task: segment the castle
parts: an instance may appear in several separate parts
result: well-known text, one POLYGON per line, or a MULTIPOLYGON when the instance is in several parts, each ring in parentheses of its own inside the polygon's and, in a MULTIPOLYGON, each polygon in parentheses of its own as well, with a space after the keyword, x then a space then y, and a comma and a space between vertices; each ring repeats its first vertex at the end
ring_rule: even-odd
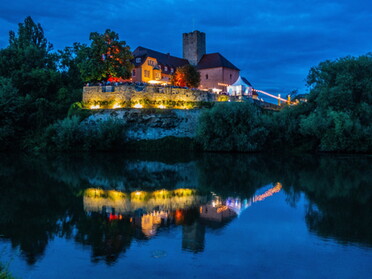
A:
POLYGON ((135 49, 133 53, 134 57, 134 68, 132 72, 132 80, 135 82, 143 82, 155 84, 170 84, 170 80, 177 68, 189 64, 196 66, 201 76, 201 80, 199 89, 206 90, 212 90, 215 92, 227 92, 227 87, 237 81, 240 74, 240 70, 223 56, 219 53, 206 54, 206 33, 198 31, 192 32, 183 34, 183 58, 173 56, 146 48, 140 46, 135 49))

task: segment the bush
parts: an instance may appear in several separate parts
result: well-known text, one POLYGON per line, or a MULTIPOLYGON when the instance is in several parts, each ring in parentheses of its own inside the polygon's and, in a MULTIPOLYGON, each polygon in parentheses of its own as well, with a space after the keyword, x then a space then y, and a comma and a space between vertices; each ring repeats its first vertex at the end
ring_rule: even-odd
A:
POLYGON ((80 120, 78 116, 73 116, 70 118, 68 117, 49 126, 44 134, 42 147, 47 150, 66 151, 73 151, 114 150, 123 148, 125 137, 125 130, 123 124, 117 120, 111 119, 90 124, 91 125, 80 125, 80 120))
POLYGON ((268 133, 266 129, 263 125, 260 109, 249 103, 222 103, 214 106, 212 109, 204 111, 199 120, 199 124, 197 132, 197 141, 204 150, 213 151, 242 151, 240 152, 257 151, 262 150, 264 142, 268 133))

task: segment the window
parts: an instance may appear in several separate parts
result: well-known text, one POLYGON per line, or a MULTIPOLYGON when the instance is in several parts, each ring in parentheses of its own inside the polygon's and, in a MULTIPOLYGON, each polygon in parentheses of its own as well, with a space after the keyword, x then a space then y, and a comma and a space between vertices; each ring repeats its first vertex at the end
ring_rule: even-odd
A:
POLYGON ((168 71, 168 67, 166 65, 164 69, 166 71, 168 71))
POLYGON ((171 67, 170 72, 173 73, 174 71, 173 67, 172 69, 171 67))
POLYGON ((136 58, 136 63, 141 63, 141 58, 139 57, 136 58))
POLYGON ((135 77, 136 75, 136 70, 134 68, 132 71, 132 76, 135 77))
POLYGON ((148 77, 149 79, 150 75, 150 71, 148 70, 144 70, 144 77, 148 77))
POLYGON ((162 66, 160 65, 158 65, 159 69, 162 70, 162 66))
POLYGON ((205 79, 208 80, 208 74, 206 74, 205 79))
POLYGON ((232 78, 232 74, 230 74, 230 81, 232 78))

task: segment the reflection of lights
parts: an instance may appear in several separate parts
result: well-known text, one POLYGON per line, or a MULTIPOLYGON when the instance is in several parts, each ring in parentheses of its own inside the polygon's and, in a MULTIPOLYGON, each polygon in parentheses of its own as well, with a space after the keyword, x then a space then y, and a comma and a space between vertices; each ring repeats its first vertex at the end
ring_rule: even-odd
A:
POLYGON ((122 106, 119 104, 114 104, 113 107, 113 109, 121 108, 122 106))
POLYGON ((217 209, 217 213, 220 213, 225 211, 229 209, 229 207, 225 205, 226 206, 222 206, 217 209))
POLYGON ((282 185, 281 183, 277 183, 276 186, 270 189, 264 193, 264 194, 253 197, 252 201, 254 202, 261 201, 268 197, 273 195, 274 194, 278 192, 282 189, 282 185))
POLYGON ((142 105, 138 103, 134 105, 134 108, 143 108, 143 105, 142 105))
POLYGON ((100 105, 94 105, 90 106, 90 109, 99 109, 100 107, 100 105))
POLYGON ((176 210, 175 214, 175 218, 178 220, 181 220, 179 219, 183 218, 183 212, 180 210, 176 210))
POLYGON ((165 105, 159 105, 158 108, 163 109, 167 108, 166 107, 165 105))
POLYGON ((120 214, 116 215, 115 214, 111 214, 109 215, 109 219, 110 221, 117 220, 122 220, 123 218, 124 217, 120 214))

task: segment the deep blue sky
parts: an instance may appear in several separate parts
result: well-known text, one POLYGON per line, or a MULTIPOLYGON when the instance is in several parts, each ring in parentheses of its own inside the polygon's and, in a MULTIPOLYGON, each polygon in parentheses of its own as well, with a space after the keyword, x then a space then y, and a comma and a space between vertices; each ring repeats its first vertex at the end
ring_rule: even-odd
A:
POLYGON ((55 49, 60 49, 75 42, 88 43, 89 33, 94 31, 101 32, 109 28, 119 33, 120 39, 125 40, 133 50, 139 45, 182 57, 182 33, 197 30, 207 33, 207 53, 219 52, 242 70, 242 75, 248 78, 255 88, 275 93, 287 93, 293 89, 305 90, 305 78, 310 68, 325 60, 350 55, 358 56, 372 51, 372 2, 363 0, 346 0, 330 1, 308 0, 296 1, 274 0, 257 0, 253 1, 235 0, 119 0, 114 1, 62 0, 51 1, 39 0, 30 1, 22 0, 0 1, 0 48, 8 46, 8 30, 17 30, 17 24, 29 15, 43 26, 47 39, 53 44, 55 49))

